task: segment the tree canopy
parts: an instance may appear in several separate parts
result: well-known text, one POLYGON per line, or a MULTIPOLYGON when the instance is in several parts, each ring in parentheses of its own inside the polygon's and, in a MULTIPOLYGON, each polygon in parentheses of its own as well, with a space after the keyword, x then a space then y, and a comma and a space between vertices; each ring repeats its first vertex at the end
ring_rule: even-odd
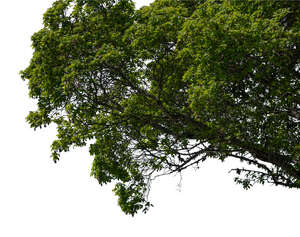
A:
POLYGON ((27 120, 34 129, 53 123, 57 125, 57 138, 51 145, 53 161, 59 160, 60 154, 75 146, 89 146, 90 153, 94 158, 91 174, 102 184, 115 182, 114 191, 119 198, 119 205, 125 213, 134 215, 138 210, 147 211, 151 205, 147 198, 152 180, 161 175, 178 173, 191 166, 200 167, 202 162, 210 158, 222 160, 235 159, 242 161, 241 167, 231 169, 237 176, 233 179, 247 189, 256 183, 269 183, 294 188, 300 187, 300 1, 155 0, 151 5, 136 9, 132 0, 56 0, 44 15, 43 28, 32 36, 33 56, 29 66, 21 72, 21 77, 28 82, 30 97, 37 100, 37 110, 29 113, 27 120))

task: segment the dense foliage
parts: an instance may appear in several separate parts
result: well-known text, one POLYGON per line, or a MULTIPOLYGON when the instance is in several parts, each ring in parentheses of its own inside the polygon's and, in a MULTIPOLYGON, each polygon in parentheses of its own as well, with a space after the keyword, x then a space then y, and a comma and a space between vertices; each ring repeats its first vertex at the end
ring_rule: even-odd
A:
POLYGON ((223 160, 236 159, 244 162, 242 167, 232 169, 236 174, 235 181, 247 188, 258 182, 300 188, 300 182, 300 37, 300 2, 292 1, 156 0, 149 6, 136 10, 131 0, 56 0, 44 15, 44 27, 32 36, 34 53, 30 64, 21 74, 22 78, 28 81, 30 96, 37 100, 38 108, 27 116, 27 120, 34 129, 54 122, 57 126, 57 138, 52 145, 52 158, 57 162, 61 152, 67 151, 73 146, 90 146, 90 153, 94 158, 91 174, 102 184, 116 181, 114 192, 119 196, 119 204, 125 213, 133 214, 141 209, 145 211, 150 207, 147 197, 152 179, 160 175, 178 173, 190 166, 200 166, 208 157, 223 160))

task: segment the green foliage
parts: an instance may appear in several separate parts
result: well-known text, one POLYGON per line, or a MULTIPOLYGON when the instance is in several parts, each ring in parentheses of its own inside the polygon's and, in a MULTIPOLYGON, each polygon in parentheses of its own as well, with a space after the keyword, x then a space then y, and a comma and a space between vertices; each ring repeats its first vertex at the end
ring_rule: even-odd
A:
POLYGON ((151 182, 156 176, 180 172, 190 166, 197 167, 208 158, 215 158, 223 161, 229 158, 241 160, 245 166, 233 170, 237 175, 235 181, 247 189, 257 183, 268 183, 296 188, 300 188, 300 127, 300 3, 295 1, 270 1, 156 0, 149 6, 136 10, 131 0, 56 0, 44 15, 44 27, 32 36, 34 53, 29 66, 21 73, 21 77, 28 82, 30 97, 38 100, 38 110, 29 113, 27 120, 33 128, 43 127, 55 122, 57 126, 57 138, 51 146, 54 161, 59 160, 61 152, 67 151, 73 146, 84 146, 90 143, 90 153, 94 158, 91 174, 102 184, 117 181, 114 191, 119 197, 119 205, 125 213, 134 215, 138 210, 147 211, 151 205, 147 198, 151 182))

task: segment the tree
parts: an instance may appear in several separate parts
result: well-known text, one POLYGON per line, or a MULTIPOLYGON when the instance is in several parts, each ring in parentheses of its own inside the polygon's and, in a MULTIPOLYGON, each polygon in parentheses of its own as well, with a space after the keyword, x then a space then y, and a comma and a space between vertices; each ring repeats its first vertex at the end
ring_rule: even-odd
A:
POLYGON ((60 153, 67 151, 73 146, 88 146, 94 159, 91 173, 102 185, 116 180, 114 192, 119 196, 119 205, 125 213, 133 215, 139 210, 147 211, 151 205, 147 198, 151 182, 157 176, 180 172, 191 166, 199 167, 208 157, 221 160, 236 159, 244 162, 244 166, 232 169, 236 174, 235 181, 247 189, 256 183, 269 183, 294 188, 300 188, 300 76, 300 2, 296 1, 156 0, 149 6, 136 10, 131 0, 56 0, 44 15, 44 27, 32 36, 34 53, 29 66, 21 73, 21 77, 28 82, 30 96, 37 100, 38 109, 29 113, 27 120, 32 127, 36 128, 55 123, 57 127, 57 138, 51 146, 53 161, 59 160, 60 153))

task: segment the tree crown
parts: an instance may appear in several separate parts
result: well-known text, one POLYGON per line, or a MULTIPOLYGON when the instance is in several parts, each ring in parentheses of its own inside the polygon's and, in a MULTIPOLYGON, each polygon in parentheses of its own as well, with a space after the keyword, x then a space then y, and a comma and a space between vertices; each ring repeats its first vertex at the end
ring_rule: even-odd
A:
POLYGON ((29 65, 20 75, 28 84, 30 97, 37 99, 38 109, 29 113, 27 120, 32 127, 36 128, 55 123, 57 127, 57 138, 52 144, 52 158, 57 162, 61 152, 68 151, 73 146, 84 146, 89 144, 91 154, 94 158, 91 174, 102 184, 117 181, 114 191, 119 197, 119 205, 125 213, 133 215, 139 210, 147 211, 151 205, 147 198, 151 182, 157 176, 180 172, 190 166, 199 167, 208 157, 222 160, 235 159, 246 162, 246 167, 231 169, 237 174, 235 181, 247 189, 255 183, 269 183, 296 188, 300 188, 300 130, 299 126, 300 114, 300 7, 299 2, 285 1, 272 1, 156 0, 149 6, 136 10, 131 0, 56 0, 44 15, 44 27, 32 36, 33 56, 29 65))

